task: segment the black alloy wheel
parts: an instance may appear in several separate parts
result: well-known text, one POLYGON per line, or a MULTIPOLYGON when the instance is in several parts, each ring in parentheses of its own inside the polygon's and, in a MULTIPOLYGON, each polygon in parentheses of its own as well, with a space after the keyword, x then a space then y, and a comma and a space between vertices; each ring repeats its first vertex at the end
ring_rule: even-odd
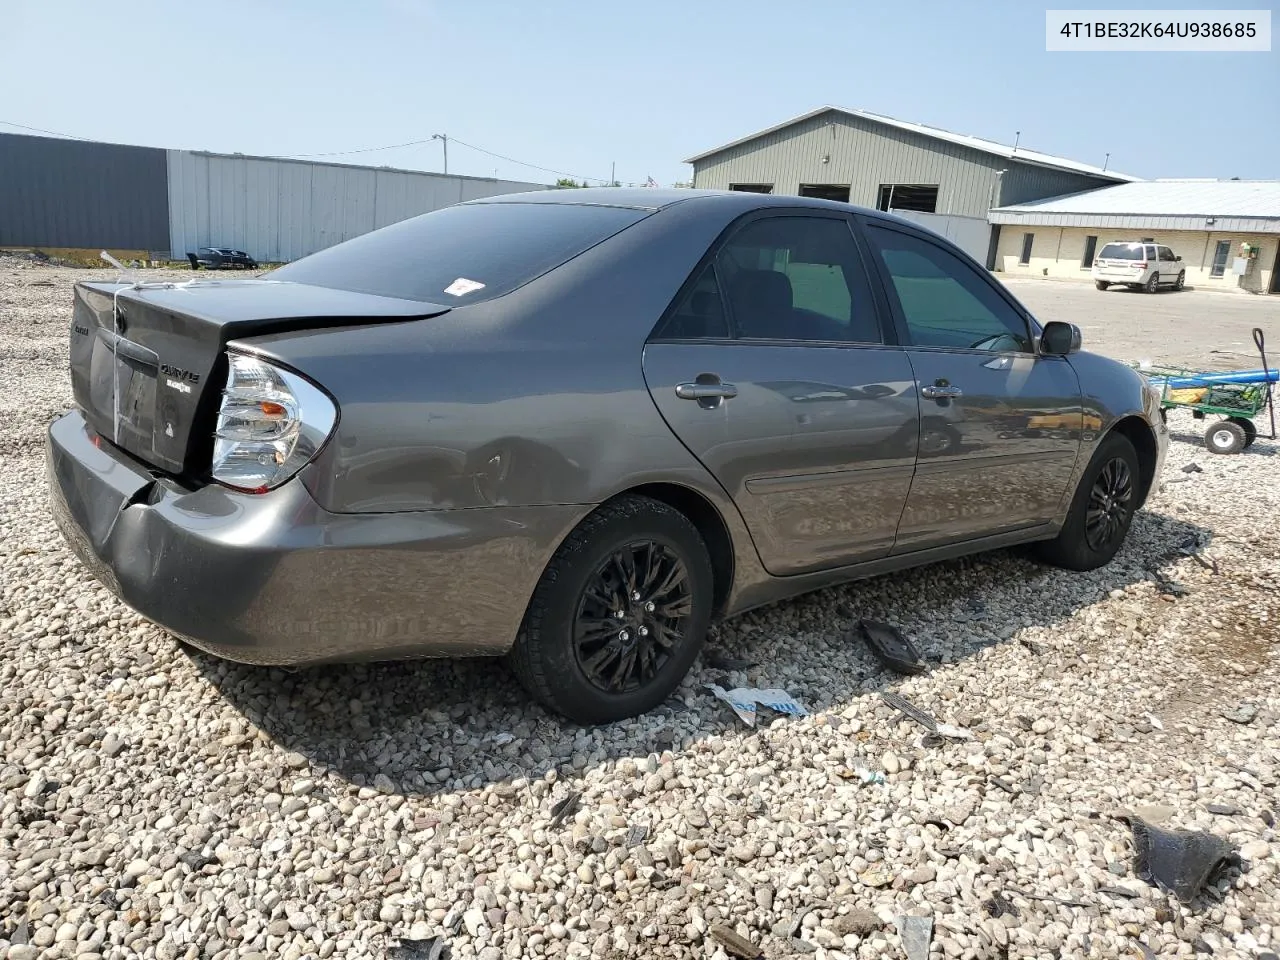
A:
POLYGON ((630 693, 651 683, 684 640, 688 619, 693 610, 692 587, 689 573, 681 557, 668 546, 648 539, 627 544, 608 556, 589 577, 578 603, 572 631, 576 661, 591 685, 610 694, 630 693))
POLYGON ((1122 540, 1131 517, 1134 492, 1134 479, 1128 463, 1122 457, 1115 457, 1104 464, 1091 489, 1085 519, 1085 538, 1090 548, 1101 553, 1117 545, 1116 540, 1122 540))

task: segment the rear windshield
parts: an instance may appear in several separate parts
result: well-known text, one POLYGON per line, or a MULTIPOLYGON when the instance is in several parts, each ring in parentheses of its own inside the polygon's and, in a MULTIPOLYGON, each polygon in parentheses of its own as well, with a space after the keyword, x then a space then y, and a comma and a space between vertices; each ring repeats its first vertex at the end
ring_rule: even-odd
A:
POLYGON ((613 207, 563 203, 498 202, 456 205, 406 220, 317 252, 267 274, 264 278, 442 304, 472 303, 500 296, 560 265, 646 216, 646 211, 613 207))
POLYGON ((1124 259, 1139 260, 1146 258, 1141 244, 1126 244, 1112 243, 1104 246, 1099 256, 1100 258, 1115 259, 1124 259))

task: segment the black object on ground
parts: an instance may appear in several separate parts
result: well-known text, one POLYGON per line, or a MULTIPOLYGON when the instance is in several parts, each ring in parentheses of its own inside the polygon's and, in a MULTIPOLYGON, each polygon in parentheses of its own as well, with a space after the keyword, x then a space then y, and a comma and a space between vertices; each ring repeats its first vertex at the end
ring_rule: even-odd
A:
POLYGON ((396 947, 389 951, 389 956, 397 960, 446 960, 450 955, 450 950, 445 940, 440 936, 424 939, 412 939, 402 938, 396 947))
POLYGON ((1127 899, 1140 899, 1140 894, 1125 887, 1113 886, 1105 886, 1098 889, 1099 893, 1120 897, 1127 899))
POLYGON ((580 807, 582 793, 574 791, 552 806, 550 826, 553 829, 558 827, 577 812, 580 807))
POLYGON ((1134 872, 1139 878, 1175 895, 1182 903, 1190 903, 1200 892, 1233 858, 1236 849, 1228 841, 1207 832, 1157 828, 1136 816, 1124 817, 1131 827, 1134 844, 1134 872))
POLYGON ((1207 805, 1207 812, 1215 815, 1232 816, 1240 815, 1243 811, 1237 806, 1230 804, 1211 803, 1207 805))
POLYGON ((1190 462, 1182 467, 1182 472, 1190 474, 1191 473, 1200 473, 1204 471, 1196 462, 1190 462))
POLYGON ((987 915, 993 918, 998 918, 1006 915, 1015 917, 1019 917, 1019 911, 1013 903, 997 890, 982 906, 987 915))
POLYGON ((882 691, 880 695, 882 700, 887 704, 923 726, 932 733, 937 731, 937 722, 934 717, 914 705, 901 696, 889 691, 882 691))
POLYGON ((709 930, 712 938, 721 944, 729 955, 740 958, 740 960, 759 960, 763 955, 762 949, 727 926, 717 925, 709 930))
POLYGON ((731 657, 712 650, 707 655, 707 665, 714 669, 726 671, 740 671, 749 669, 758 665, 755 661, 731 657))
POLYGON ((926 665, 919 651, 896 627, 882 622, 860 619, 856 628, 857 632, 874 655, 888 668, 898 673, 910 675, 923 673, 926 669, 926 665))
POLYGON ((1030 893, 1014 888, 1007 888, 1008 892, 1025 898, 1030 900, 1055 903, 1063 906, 1076 907, 1088 907, 1092 905, 1082 901, 1061 898, 1045 895, 1030 893))

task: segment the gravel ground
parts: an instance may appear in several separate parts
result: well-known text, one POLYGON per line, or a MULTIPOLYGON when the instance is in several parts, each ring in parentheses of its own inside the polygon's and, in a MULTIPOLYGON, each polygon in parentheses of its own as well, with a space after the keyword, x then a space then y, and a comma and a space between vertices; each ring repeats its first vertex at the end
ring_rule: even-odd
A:
POLYGON ((1234 458, 1207 455, 1189 418, 1177 418, 1165 487, 1137 519, 1127 548, 1110 568, 1083 576, 1048 570, 1010 551, 830 590, 725 624, 679 696, 650 716, 605 728, 579 729, 532 707, 499 664, 449 661, 286 672, 242 667, 189 651, 118 603, 77 565, 48 519, 41 447, 44 424, 70 402, 64 347, 72 281, 90 272, 0 261, 0 687, 0 957, 417 957, 399 941, 446 935, 454 957, 724 957, 713 931, 727 924, 771 957, 903 957, 902 917, 931 918, 931 957, 1261 957, 1280 947, 1280 838, 1275 831, 1280 673, 1273 624, 1280 613, 1280 494, 1272 441, 1234 458), (1140 807, 1152 821, 1212 831, 1240 848, 1239 865, 1188 906, 1133 876, 1129 828, 1115 815, 1140 807), (883 672, 848 631, 847 610, 898 624, 931 659, 927 674, 906 679, 883 672), (713 682, 786 688, 810 709, 804 718, 766 718, 749 730, 701 686, 713 682), (926 746, 919 727, 880 700, 886 689, 975 734, 975 740, 926 746), (551 806, 580 791, 580 809, 555 826, 551 806), (759 667, 725 673, 717 657, 759 660, 759 667), (851 775, 859 766, 883 772, 883 785, 851 775), (1148 567, 1189 591, 1171 597, 1148 567), (1204 562, 1176 551, 1193 539, 1204 562))

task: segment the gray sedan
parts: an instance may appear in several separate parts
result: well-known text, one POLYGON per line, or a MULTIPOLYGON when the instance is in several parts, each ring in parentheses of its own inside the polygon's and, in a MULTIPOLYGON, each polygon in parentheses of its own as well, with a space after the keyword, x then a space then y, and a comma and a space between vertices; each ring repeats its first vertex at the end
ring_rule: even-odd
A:
POLYGON ((1168 440, 1156 396, 1133 369, 1081 351, 1079 330, 1061 322, 1042 325, 979 265, 941 237, 895 217, 834 202, 759 194, 611 189, 509 195, 456 205, 367 234, 253 279, 159 284, 78 283, 69 343, 76 408, 51 424, 47 445, 53 516, 82 561, 127 604, 197 647, 249 664, 297 664, 426 656, 505 655, 534 697, 572 719, 593 724, 635 715, 663 702, 693 665, 711 620, 827 585, 993 548, 1033 542, 1046 561, 1080 571, 1110 562, 1160 472, 1168 440))

